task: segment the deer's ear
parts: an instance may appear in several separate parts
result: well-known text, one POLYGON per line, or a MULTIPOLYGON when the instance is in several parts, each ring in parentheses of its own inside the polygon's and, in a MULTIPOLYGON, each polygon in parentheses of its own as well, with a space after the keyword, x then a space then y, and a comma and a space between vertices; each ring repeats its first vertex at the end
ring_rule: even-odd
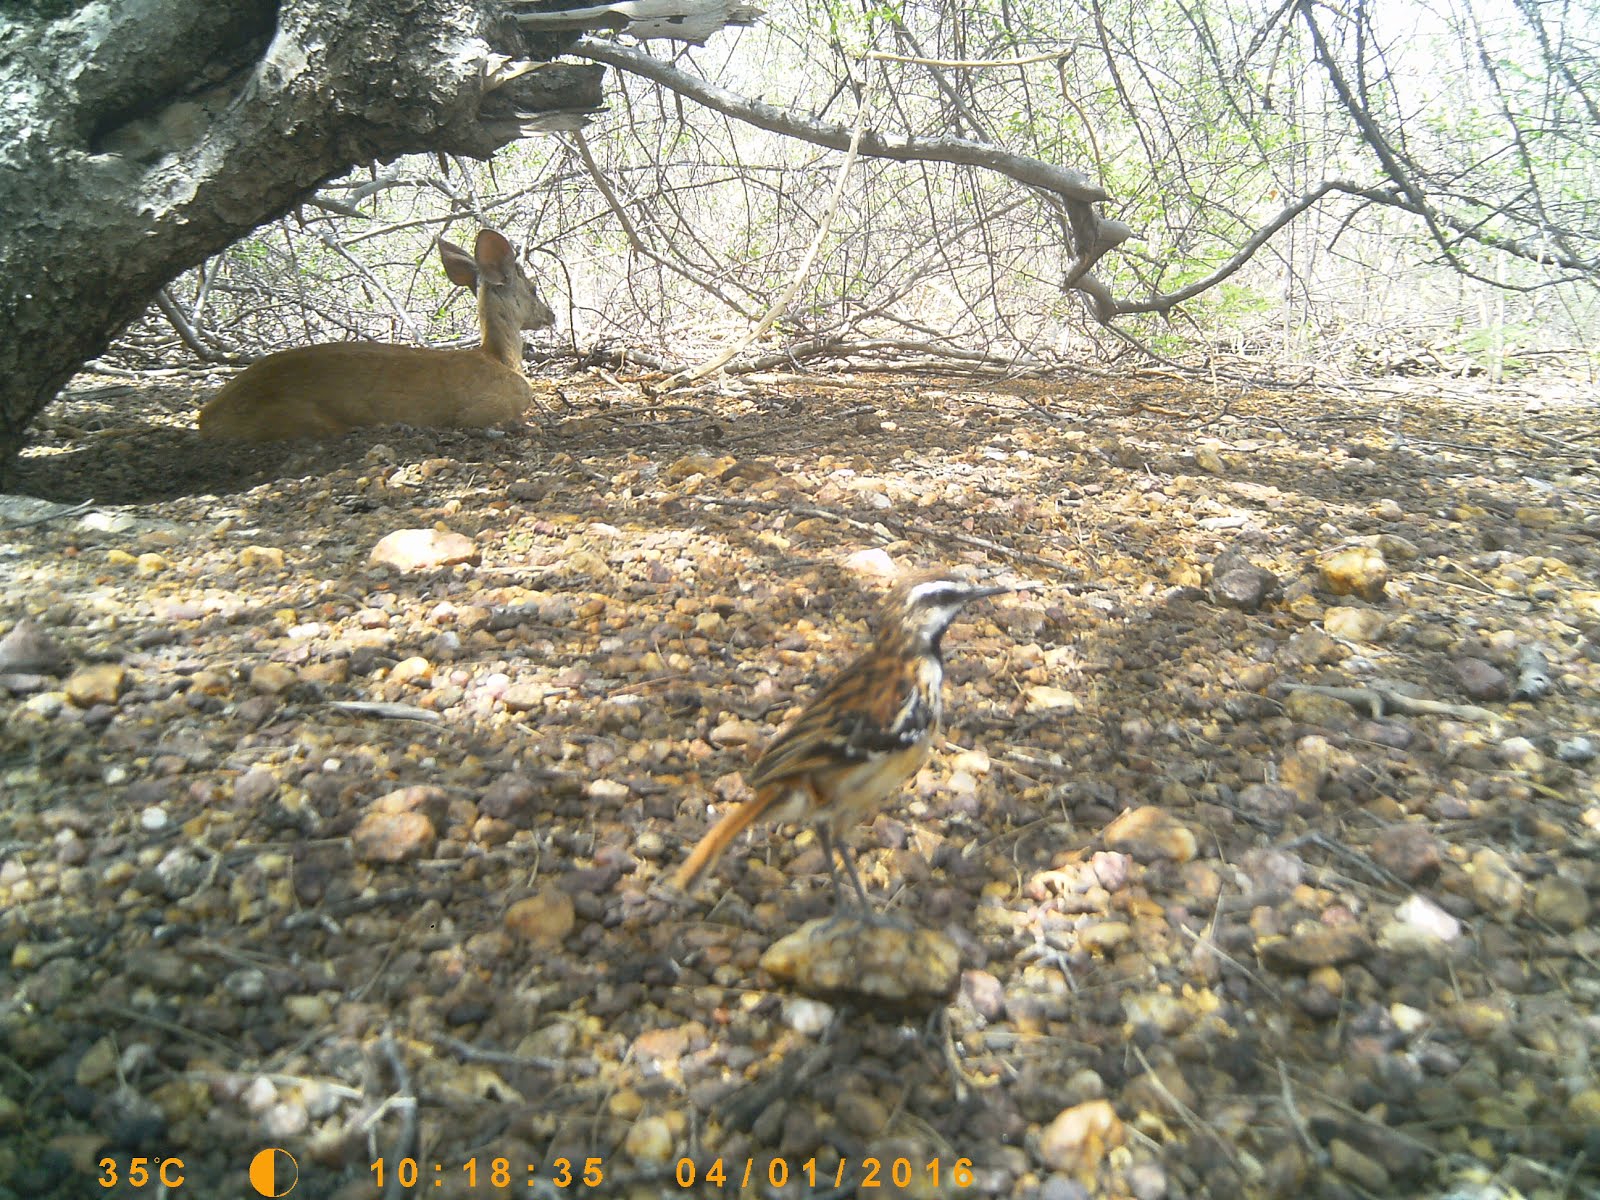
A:
POLYGON ((484 229, 476 237, 474 256, 480 276, 496 285, 503 284, 514 276, 517 270, 515 253, 509 241, 495 230, 484 229))
POLYGON ((476 291, 478 279, 478 267, 472 256, 459 246, 441 237, 438 241, 439 252, 443 266, 448 278, 455 284, 476 291))

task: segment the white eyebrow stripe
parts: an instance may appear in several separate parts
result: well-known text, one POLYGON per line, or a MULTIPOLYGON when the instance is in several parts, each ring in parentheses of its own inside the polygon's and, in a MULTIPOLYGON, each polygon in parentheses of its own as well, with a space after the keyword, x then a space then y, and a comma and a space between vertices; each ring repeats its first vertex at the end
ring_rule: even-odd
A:
POLYGON ((949 592, 956 590, 956 586, 947 580, 940 579, 923 582, 915 586, 909 593, 907 598, 909 602, 914 603, 942 591, 949 592))

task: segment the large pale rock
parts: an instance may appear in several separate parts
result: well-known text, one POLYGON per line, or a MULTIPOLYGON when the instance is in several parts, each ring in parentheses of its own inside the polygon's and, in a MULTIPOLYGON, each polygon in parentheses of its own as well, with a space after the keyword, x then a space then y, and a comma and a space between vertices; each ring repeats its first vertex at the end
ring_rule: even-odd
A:
POLYGON ((1198 849, 1196 837, 1181 821, 1161 809, 1151 805, 1125 811, 1107 826, 1103 836, 1108 849, 1122 852, 1143 863, 1166 859, 1181 864, 1194 858, 1198 849))
POLYGON ((1323 589, 1335 595, 1356 595, 1373 603, 1383 598, 1388 580, 1388 567, 1383 554, 1376 547, 1358 546, 1334 551, 1323 556, 1318 560, 1319 584, 1323 589))
POLYGON ((1111 1104, 1103 1099, 1095 1099, 1074 1106, 1059 1113, 1041 1133, 1039 1140, 1039 1155, 1051 1169, 1082 1176, 1092 1174, 1109 1153, 1126 1142, 1126 1130, 1111 1104))
POLYGON ((392 566, 404 572, 433 569, 463 563, 477 564, 480 555, 471 538, 448 530, 426 529, 403 529, 388 534, 376 544, 370 554, 371 561, 392 566))
POLYGON ((858 999, 914 1010, 923 1010, 947 1003, 959 986, 961 954, 953 941, 940 932, 867 922, 849 915, 810 921, 768 948, 759 963, 769 974, 803 992, 828 999, 858 999))

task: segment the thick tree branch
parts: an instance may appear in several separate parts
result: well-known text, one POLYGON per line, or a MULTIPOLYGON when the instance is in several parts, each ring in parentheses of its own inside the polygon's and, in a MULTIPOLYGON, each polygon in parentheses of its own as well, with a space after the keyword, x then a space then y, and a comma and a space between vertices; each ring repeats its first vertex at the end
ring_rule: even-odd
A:
MULTIPOLYGON (((1089 294, 1098 319, 1107 320, 1109 290, 1089 273, 1101 257, 1134 235, 1125 223, 1101 216, 1092 205, 1109 197, 1104 190, 1076 171, 961 138, 919 138, 888 135, 865 129, 860 136, 860 155, 904 162, 919 161, 943 162, 980 167, 1050 193, 1065 205, 1074 238, 1074 258, 1063 285, 1089 294)), ((718 112, 772 132, 831 149, 846 150, 852 142, 851 131, 842 125, 822 123, 741 95, 680 70, 648 54, 588 36, 578 41, 569 52, 645 78, 718 112)))
MULTIPOLYGON (((844 152, 851 145, 851 130, 844 125, 819 123, 786 110, 741 95, 680 70, 645 53, 595 38, 581 38, 570 52, 646 78, 714 110, 765 130, 844 152)), ((864 129, 861 136, 860 155, 899 161, 935 161, 977 166, 1054 193, 1073 203, 1087 204, 1108 199, 1107 193, 1080 173, 966 139, 901 137, 864 129)))

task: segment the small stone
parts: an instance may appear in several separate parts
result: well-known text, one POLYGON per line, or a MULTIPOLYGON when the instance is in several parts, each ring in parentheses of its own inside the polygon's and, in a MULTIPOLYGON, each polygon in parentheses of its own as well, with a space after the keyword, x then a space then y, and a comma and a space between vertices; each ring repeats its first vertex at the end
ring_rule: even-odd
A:
POLYGON ((1378 1195, 1392 1195, 1390 1175, 1382 1164, 1365 1155, 1343 1140, 1336 1138, 1330 1143, 1329 1150, 1331 1164, 1335 1170, 1353 1180, 1369 1192, 1378 1195))
POLYGON ((1245 852, 1239 861, 1239 867, 1249 882, 1251 893, 1258 894, 1292 891, 1301 884, 1305 873, 1305 862, 1298 856, 1287 851, 1262 847, 1255 847, 1245 852))
POLYGON ((332 1012, 329 1003, 318 994, 302 994, 283 997, 283 1006, 286 1013, 291 1019, 300 1024, 314 1027, 327 1025, 331 1021, 332 1012))
POLYGON ((1341 606, 1329 608, 1324 614, 1323 625, 1325 632, 1332 637, 1363 643, 1371 643, 1381 641, 1387 631, 1389 619, 1376 609, 1341 606))
POLYGON ((835 1011, 832 1005, 807 997, 791 997, 784 1002, 782 1010, 783 1021, 798 1033, 808 1037, 820 1036, 831 1024, 835 1011))
POLYGON ((1559 875, 1551 875, 1540 881, 1534 891, 1532 910, 1535 917, 1562 931, 1571 932, 1583 928, 1587 923, 1590 907, 1586 890, 1579 883, 1559 875))
POLYGON ((150 832, 156 832, 166 828, 169 823, 169 818, 164 808, 159 805, 152 805, 143 809, 139 815, 139 823, 141 828, 150 832))
POLYGON ((721 722, 712 729, 707 736, 708 741, 719 748, 728 748, 744 746, 761 740, 761 728, 753 722, 736 718, 730 718, 721 722))
POLYGON ((476 564, 481 557, 471 538, 454 532, 431 529, 406 529, 389 533, 373 547, 369 559, 376 564, 386 564, 404 572, 427 570, 464 563, 476 564))
POLYGON ((1456 659, 1452 664, 1462 693, 1476 701, 1493 701, 1506 699, 1510 692, 1510 679, 1506 674, 1484 659, 1469 656, 1456 659))
POLYGON ((1342 731, 1351 728, 1356 722, 1356 716, 1349 704, 1339 698, 1299 688, 1289 692, 1284 702, 1285 714, 1298 724, 1342 731))
POLYGON ((1194 858, 1198 850, 1198 842, 1192 831, 1164 810, 1153 806, 1144 806, 1123 812, 1105 828, 1103 836, 1106 848, 1128 854, 1136 861, 1143 863, 1165 860, 1182 864, 1194 858))
POLYGON ((499 694, 499 700, 511 713, 523 713, 542 708, 549 692, 543 685, 528 683, 517 683, 507 687, 499 694))
POLYGON ((146 552, 137 556, 136 563, 136 572, 143 577, 158 574, 170 568, 170 562, 162 555, 152 552, 146 552))
POLYGON ((1546 768, 1546 760, 1530 740, 1524 737, 1513 737, 1502 740, 1495 748, 1495 757, 1504 765, 1529 774, 1537 774, 1546 768))
POLYGON ((126 669, 118 663, 99 663, 81 668, 73 673, 66 681, 63 689, 69 701, 77 707, 86 709, 98 705, 114 705, 121 694, 127 677, 126 669))
POLYGON ((1283 655, 1284 660, 1291 664, 1302 664, 1308 666, 1326 665, 1340 662, 1350 654, 1346 647, 1319 628, 1308 628, 1296 633, 1291 637, 1283 655))
POLYGON ((1600 1089, 1588 1088, 1573 1094, 1567 1102, 1566 1110, 1568 1118, 1584 1129, 1600 1130, 1600 1089))
POLYGON ((736 464, 737 460, 731 456, 715 457, 704 454, 691 454, 674 461, 661 472, 663 479, 674 481, 682 480, 698 476, 716 477, 736 464))
POLYGON ((1091 857, 1090 864, 1099 883, 1108 892, 1116 893, 1126 886, 1133 864, 1129 855, 1116 852, 1097 851, 1091 857))
POLYGON ((239 1093, 239 1101, 246 1111, 258 1116, 264 1113, 279 1100, 279 1092, 271 1079, 265 1076, 257 1076, 239 1093))
POLYGON ((1377 602, 1383 598, 1388 578, 1388 568, 1383 554, 1373 547, 1358 546, 1335 551, 1325 555, 1318 562, 1319 580, 1323 589, 1335 595, 1356 595, 1370 602, 1377 602))
POLYGON ((840 1095, 833 1106, 834 1115, 842 1127, 864 1140, 878 1137, 890 1121, 892 1114, 888 1107, 877 1097, 869 1092, 861 1090, 849 1090, 840 1095))
POLYGON ((1596 744, 1589 738, 1582 736, 1577 736, 1561 740, 1555 745, 1554 750, 1556 757, 1566 764, 1583 765, 1593 760, 1597 753, 1596 744))
POLYGON ((960 987, 961 998, 980 1016, 986 1021, 994 1021, 1003 1017, 1005 1004, 1003 984, 992 974, 984 970, 970 969, 962 972, 960 987))
POLYGON ((1480 1042, 1498 1034, 1510 1024, 1510 1017, 1503 1007, 1491 1002, 1477 1001, 1466 1001, 1451 1006, 1448 1013, 1449 1022, 1470 1041, 1480 1042))
POLYGON ((40 625, 29 619, 22 619, 0 641, 0 675, 33 674, 59 676, 69 667, 70 661, 66 652, 40 625))
POLYGON ((491 782, 479 800, 479 810, 485 816, 499 820, 507 820, 520 815, 530 809, 540 792, 531 779, 517 774, 504 774, 491 782))
POLYGON ((306 1131, 310 1123, 309 1115, 304 1105, 296 1098, 290 1098, 269 1108, 261 1118, 262 1130, 265 1136, 273 1142, 282 1142, 297 1137, 306 1131))
POLYGON ((1323 926, 1296 933, 1288 937, 1264 942, 1258 948, 1261 958, 1268 966, 1281 971, 1308 971, 1313 968, 1361 961, 1370 956, 1374 947, 1364 932, 1353 926, 1323 926))
POLYGON ((436 839, 434 824, 425 813, 415 811, 401 812, 368 811, 352 832, 351 837, 356 857, 361 861, 381 863, 399 863, 421 857, 431 851, 436 839))
POLYGON ((422 686, 432 679, 434 672, 433 664, 424 657, 413 655, 402 659, 389 669, 388 678, 390 682, 422 686))
POLYGON ((1169 1184, 1165 1170, 1159 1163, 1143 1162, 1134 1165, 1127 1173, 1127 1184, 1135 1200, 1164 1200, 1168 1193, 1169 1184))
POLYGON ((671 1128, 664 1118, 657 1116, 641 1118, 630 1128, 624 1139, 623 1150, 633 1161, 642 1165, 659 1165, 664 1163, 672 1156, 673 1142, 671 1128))
POLYGON ((558 888, 547 887, 532 896, 516 901, 508 908, 504 920, 507 930, 517 937, 540 944, 553 945, 560 943, 573 929, 576 918, 573 900, 570 894, 558 888))
POLYGON ((585 791, 589 798, 609 803, 621 803, 629 799, 632 793, 627 785, 619 781, 601 778, 593 780, 586 786, 585 791))
POLYGON ((1034 1196, 1038 1200, 1092 1200, 1091 1195, 1084 1185, 1061 1174, 1050 1174, 1041 1184, 1034 1196))
POLYGON ((1098 1098, 1061 1111, 1039 1135, 1039 1155, 1051 1169, 1085 1177, 1093 1173, 1109 1153, 1126 1142, 1126 1130, 1109 1101, 1098 1098))
POLYGON ((646 1102, 638 1092, 630 1088, 622 1088, 611 1095, 607 1102, 607 1111, 611 1116, 621 1120, 635 1121, 642 1112, 646 1102))
POLYGON ((92 1088, 113 1076, 117 1066, 117 1050, 111 1037, 103 1037, 94 1043, 79 1061, 74 1076, 76 1083, 81 1087, 92 1088))
POLYGON ((1472 895, 1480 910, 1487 915, 1513 920, 1521 911, 1525 888, 1523 881, 1499 852, 1491 848, 1485 847, 1475 853, 1468 867, 1472 895))
POLYGON ((247 1003, 255 1003, 264 998, 268 990, 266 973, 258 968, 246 967, 230 973, 223 981, 223 986, 228 993, 247 1003))
POLYGON ((1077 934, 1079 946, 1090 953, 1108 954, 1129 941, 1132 937, 1132 929, 1125 921, 1097 921, 1089 924, 1079 929, 1077 934))
POLYGON ((1232 550, 1219 556, 1212 564, 1212 598, 1215 603, 1249 613, 1257 612, 1268 596, 1280 585, 1276 574, 1250 562, 1244 555, 1232 550))
POLYGON ((1421 895, 1414 895, 1397 907, 1395 914, 1396 919, 1411 928, 1445 942, 1451 942, 1460 936, 1461 930, 1460 922, 1432 901, 1421 895))
POLYGON ((1386 827, 1374 836, 1370 848, 1371 857, 1380 866, 1405 883, 1427 882, 1437 876, 1443 864, 1443 851, 1439 840, 1425 827, 1419 823, 1386 827))
POLYGON ((1065 689, 1043 684, 1032 684, 1023 689, 1026 702, 1026 711, 1033 712, 1051 711, 1068 712, 1076 711, 1079 702, 1075 694, 1065 689))
POLYGON ((246 809, 254 808, 268 800, 277 792, 279 784, 276 778, 269 769, 256 766, 235 781, 233 791, 233 799, 236 806, 246 809))
POLYGON ((178 900, 193 893, 204 883, 211 870, 207 862, 187 846, 178 846, 170 850, 155 867, 155 872, 161 884, 162 892, 169 900, 178 900))
POLYGON ((1431 1018, 1424 1012, 1411 1006, 1396 1002, 1390 1006, 1390 1015, 1397 1029, 1408 1037, 1416 1035, 1429 1025, 1431 1018))
POLYGON ((277 547, 252 545, 244 547, 238 552, 237 559, 240 570, 249 573, 264 573, 268 571, 282 571, 285 565, 285 556, 283 550, 277 547))
POLYGON ((1136 1028, 1143 1027, 1153 1029, 1165 1036, 1171 1036, 1180 1032, 1191 1024, 1194 1015, 1181 999, 1167 992, 1147 992, 1123 995, 1120 1002, 1128 1023, 1136 1028))
MULTIPOLYGON (((1280 823, 1293 813, 1296 807, 1297 793, 1288 787, 1275 784, 1250 784, 1240 791, 1236 800, 1240 810, 1253 818, 1264 827, 1280 823)), ((1297 755, 1289 755, 1282 770, 1291 781, 1297 778, 1294 768, 1301 760, 1297 755)), ((1313 786, 1320 786, 1320 777, 1313 786)))
POLYGON ((280 663, 267 662, 254 666, 249 675, 250 686, 257 691, 269 695, 280 695, 298 682, 298 676, 292 668, 280 663))

